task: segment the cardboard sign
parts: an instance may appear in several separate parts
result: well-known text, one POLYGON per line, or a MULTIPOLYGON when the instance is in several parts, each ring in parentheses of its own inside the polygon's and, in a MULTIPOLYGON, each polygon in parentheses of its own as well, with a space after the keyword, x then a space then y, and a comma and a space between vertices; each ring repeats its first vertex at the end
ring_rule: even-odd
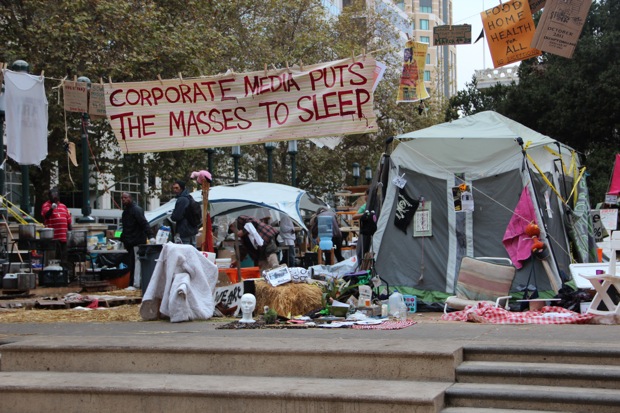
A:
POLYGON ((424 74, 428 44, 411 40, 406 42, 406 47, 404 51, 404 59, 397 98, 397 102, 415 102, 429 97, 424 80, 424 74))
POLYGON ((235 307, 240 308, 240 302, 244 291, 243 286, 243 282, 229 285, 216 288, 214 292, 214 299, 215 305, 221 304, 225 308, 231 308, 235 307))
POLYGON ((603 226, 609 231, 614 231, 617 229, 618 217, 618 209, 601 209, 599 212, 600 220, 603 226))
POLYGON ((471 44, 472 37, 471 34, 471 25, 465 24, 461 25, 451 25, 435 26, 433 29, 433 46, 444 45, 452 45, 471 44))
POLYGON ((64 110, 71 112, 88 113, 88 105, 87 84, 83 82, 64 81, 63 86, 64 110))
POLYGON ((414 222, 413 227, 414 225, 413 237, 428 237, 432 236, 432 230, 431 201, 425 201, 417 210, 413 220, 414 222))
POLYGON ((481 13, 485 35, 494 64, 496 68, 543 54, 540 50, 530 47, 536 30, 528 2, 517 0, 513 0, 488 9, 481 13))
POLYGON ((550 53, 564 57, 571 58, 573 54, 587 17, 592 1, 593 0, 547 0, 545 7, 534 36, 531 43, 531 47, 550 53))
POLYGON ((231 72, 221 75, 197 78, 111 84, 105 83, 105 97, 106 113, 121 149, 125 153, 158 152, 262 143, 266 141, 279 141, 373 132, 377 130, 372 90, 376 77, 376 61, 368 54, 355 59, 347 59, 309 66, 237 74, 231 72))
POLYGON ((532 14, 535 13, 540 10, 545 6, 546 0, 529 0, 529 6, 532 14))
POLYGON ((96 118, 105 117, 105 107, 104 84, 92 84, 91 87, 90 92, 89 107, 88 112, 91 117, 96 118))

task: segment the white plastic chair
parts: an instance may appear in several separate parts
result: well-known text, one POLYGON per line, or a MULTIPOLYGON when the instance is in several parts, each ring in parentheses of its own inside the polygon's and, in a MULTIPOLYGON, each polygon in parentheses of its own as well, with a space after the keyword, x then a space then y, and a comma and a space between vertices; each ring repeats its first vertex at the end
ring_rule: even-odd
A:
POLYGON ((617 275, 616 266, 616 256, 620 248, 620 231, 612 231, 608 241, 609 257, 609 266, 606 274, 587 275, 580 276, 589 280, 596 292, 595 296, 587 312, 592 314, 601 315, 620 314, 620 302, 615 302, 609 294, 609 288, 613 286, 620 294, 620 276, 617 275), (598 307, 603 302, 608 310, 599 310, 598 307))

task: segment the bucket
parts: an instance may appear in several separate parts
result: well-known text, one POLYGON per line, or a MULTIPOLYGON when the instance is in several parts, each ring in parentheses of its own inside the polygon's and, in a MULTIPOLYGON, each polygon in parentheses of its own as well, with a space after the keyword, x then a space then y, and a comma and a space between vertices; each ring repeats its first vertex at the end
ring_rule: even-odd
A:
POLYGON ((20 224, 18 228, 19 238, 19 240, 28 240, 35 239, 36 237, 36 225, 34 224, 20 224))
POLYGON ((39 238, 42 240, 52 240, 54 235, 54 229, 52 228, 43 228, 39 230, 39 238))
POLYGON ((215 264, 216 262, 216 254, 212 252, 202 252, 203 255, 211 262, 215 264))
POLYGON ((218 268, 227 269, 225 268, 230 268, 232 260, 231 258, 216 258, 215 263, 218 268))
POLYGON ((74 230, 72 231, 68 231, 67 236, 67 247, 73 249, 81 249, 86 250, 87 246, 87 236, 88 230, 74 230))

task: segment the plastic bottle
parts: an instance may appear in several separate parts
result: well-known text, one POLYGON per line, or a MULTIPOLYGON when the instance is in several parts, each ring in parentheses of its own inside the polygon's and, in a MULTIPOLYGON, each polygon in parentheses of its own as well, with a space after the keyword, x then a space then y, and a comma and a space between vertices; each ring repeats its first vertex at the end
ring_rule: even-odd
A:
POLYGON ((169 238, 170 232, 170 227, 166 226, 161 226, 157 233, 156 238, 156 243, 159 244, 163 244, 167 243, 169 238))
POLYGON ((403 306, 407 307, 406 306, 403 295, 397 291, 395 291, 390 295, 388 303, 389 303, 389 316, 399 317, 402 312, 403 306))

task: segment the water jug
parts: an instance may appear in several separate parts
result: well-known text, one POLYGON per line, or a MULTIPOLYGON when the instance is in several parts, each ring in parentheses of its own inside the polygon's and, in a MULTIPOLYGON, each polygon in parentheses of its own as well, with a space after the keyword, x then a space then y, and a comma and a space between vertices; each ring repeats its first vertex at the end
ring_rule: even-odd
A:
POLYGON ((318 224, 318 236, 320 240, 319 248, 322 250, 331 250, 333 247, 333 243, 332 239, 333 235, 333 218, 330 216, 319 216, 317 224, 318 224))
POLYGON ((389 315, 395 317, 400 317, 403 310, 406 306, 403 295, 397 291, 396 291, 390 295, 389 300, 389 315))

